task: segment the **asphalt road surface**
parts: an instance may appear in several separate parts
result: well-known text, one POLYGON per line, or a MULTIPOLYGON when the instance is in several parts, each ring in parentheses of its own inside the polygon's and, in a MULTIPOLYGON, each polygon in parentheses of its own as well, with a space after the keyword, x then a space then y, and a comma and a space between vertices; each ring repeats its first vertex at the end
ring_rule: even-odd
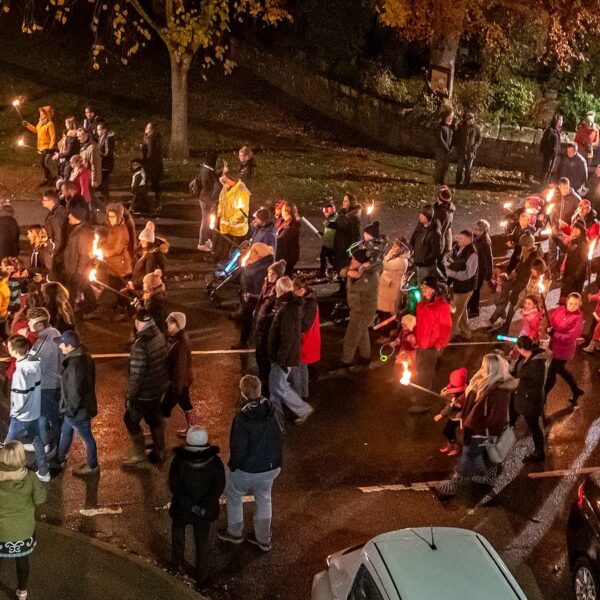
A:
MULTIPOLYGON (((333 289, 322 288, 323 357, 320 380, 312 385, 310 401, 317 410, 302 427, 288 423, 284 467, 274 486, 273 549, 268 555, 249 545, 231 546, 214 539, 212 597, 238 599, 309 599, 312 577, 324 567, 327 554, 364 541, 381 532, 404 527, 438 525, 466 527, 484 534, 494 545, 531 599, 561 600, 572 597, 565 557, 565 522, 579 480, 577 469, 599 465, 600 414, 595 393, 600 356, 577 355, 573 365, 579 385, 587 392, 577 412, 569 411, 567 386, 560 380, 548 399, 546 414, 550 422, 546 464, 525 467, 520 459, 533 448, 522 422, 518 428, 518 443, 510 454, 494 496, 476 486, 467 486, 456 498, 442 504, 425 484, 446 478, 457 460, 444 457, 437 451, 444 441, 440 426, 433 422, 434 411, 416 416, 408 414, 406 390, 391 380, 391 364, 337 378, 326 374, 338 359, 343 328, 328 323, 331 303, 326 297, 333 289)), ((124 471, 119 463, 129 444, 122 420, 128 360, 121 358, 97 359, 99 414, 94 423, 102 471, 99 479, 86 481, 73 477, 69 469, 52 480, 42 519, 115 544, 166 565, 170 549, 170 523, 165 506, 170 499, 166 482, 168 463, 159 468, 150 465, 124 471), (109 510, 113 514, 81 515, 81 508, 109 510)), ((238 403, 237 386, 240 375, 255 368, 252 357, 227 354, 195 356, 193 398, 197 423, 208 427, 211 442, 220 446, 226 462, 230 421, 238 403)), ((226 318, 226 310, 209 307, 200 285, 207 266, 195 263, 188 268, 200 274, 193 281, 171 280, 168 293, 173 308, 188 313, 190 334, 195 349, 227 349, 236 339, 235 325, 226 318)), ((126 351, 131 325, 104 320, 82 324, 83 338, 94 353, 126 351)), ((464 365, 473 373, 489 346, 472 346, 447 349, 439 375, 441 388, 450 370, 464 365)), ((177 409, 167 425, 167 445, 174 448, 179 442, 174 433, 184 422, 177 409)), ((181 222, 181 241, 174 240, 175 247, 186 248, 186 260, 196 225, 181 222)), ((84 462, 83 446, 76 440, 69 461, 69 468, 84 462)), ((309 263, 317 251, 314 242, 302 256, 309 263)), ((177 251, 173 262, 181 274, 187 271, 186 262, 177 262, 177 251)), ((484 327, 487 308, 473 328, 484 327)), ((473 339, 485 341, 490 338, 483 329, 473 339)))

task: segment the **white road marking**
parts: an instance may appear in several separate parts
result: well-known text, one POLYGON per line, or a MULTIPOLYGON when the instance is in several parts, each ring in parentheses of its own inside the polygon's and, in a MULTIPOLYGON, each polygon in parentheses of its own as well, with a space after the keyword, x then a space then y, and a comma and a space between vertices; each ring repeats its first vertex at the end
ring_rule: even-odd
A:
POLYGON ((91 509, 80 509, 79 512, 82 516, 90 517, 100 515, 111 515, 120 514, 123 512, 121 507, 116 508, 102 507, 101 508, 91 509))
POLYGON ((558 470, 550 471, 532 472, 528 474, 528 477, 534 479, 542 478, 563 477, 571 476, 575 477, 579 475, 586 474, 596 473, 600 472, 600 467, 584 467, 586 468, 574 469, 558 470))

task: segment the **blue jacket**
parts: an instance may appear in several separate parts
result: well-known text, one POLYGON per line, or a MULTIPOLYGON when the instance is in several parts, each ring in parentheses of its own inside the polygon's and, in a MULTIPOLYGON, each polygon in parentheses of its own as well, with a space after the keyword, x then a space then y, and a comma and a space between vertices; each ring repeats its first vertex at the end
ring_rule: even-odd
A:
POLYGON ((252 243, 262 242, 263 243, 274 248, 274 251, 276 251, 277 245, 277 233, 275 225, 273 221, 271 221, 263 226, 253 228, 252 235, 252 243))

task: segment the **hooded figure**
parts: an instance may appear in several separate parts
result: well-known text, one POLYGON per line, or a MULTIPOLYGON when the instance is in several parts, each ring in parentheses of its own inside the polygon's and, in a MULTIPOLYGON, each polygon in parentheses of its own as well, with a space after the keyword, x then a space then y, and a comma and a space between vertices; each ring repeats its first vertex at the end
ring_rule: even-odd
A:
POLYGON ((383 312, 393 314, 396 312, 400 291, 403 287, 405 275, 408 267, 408 259, 410 256, 410 250, 405 239, 396 238, 390 249, 385 256, 382 263, 383 271, 380 277, 379 282, 377 305, 377 310, 383 312))
POLYGON ((20 250, 20 243, 19 239, 20 235, 19 226, 14 216, 14 209, 8 200, 5 200, 0 208, 0 260, 6 257, 18 257, 20 250))
POLYGON ((107 208, 107 238, 103 245, 104 261, 113 275, 116 275, 123 278, 129 276, 132 270, 132 264, 129 251, 130 241, 130 234, 124 217, 125 210, 122 204, 109 204, 107 208))
POLYGON ((24 120, 22 124, 27 130, 37 134, 37 149, 40 154, 40 165, 44 179, 41 185, 45 185, 53 179, 52 173, 49 167, 49 163, 56 147, 56 133, 54 124, 52 120, 53 110, 51 106, 39 107, 39 120, 36 126, 24 120))

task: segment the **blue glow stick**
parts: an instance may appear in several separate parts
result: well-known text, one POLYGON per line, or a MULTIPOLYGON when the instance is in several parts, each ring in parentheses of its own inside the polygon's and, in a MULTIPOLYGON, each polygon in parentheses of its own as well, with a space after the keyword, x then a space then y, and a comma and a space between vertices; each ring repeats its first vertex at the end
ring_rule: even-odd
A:
POLYGON ((502 335, 498 334, 500 335, 495 336, 498 341, 502 341, 516 343, 518 339, 517 337, 514 337, 502 335))

